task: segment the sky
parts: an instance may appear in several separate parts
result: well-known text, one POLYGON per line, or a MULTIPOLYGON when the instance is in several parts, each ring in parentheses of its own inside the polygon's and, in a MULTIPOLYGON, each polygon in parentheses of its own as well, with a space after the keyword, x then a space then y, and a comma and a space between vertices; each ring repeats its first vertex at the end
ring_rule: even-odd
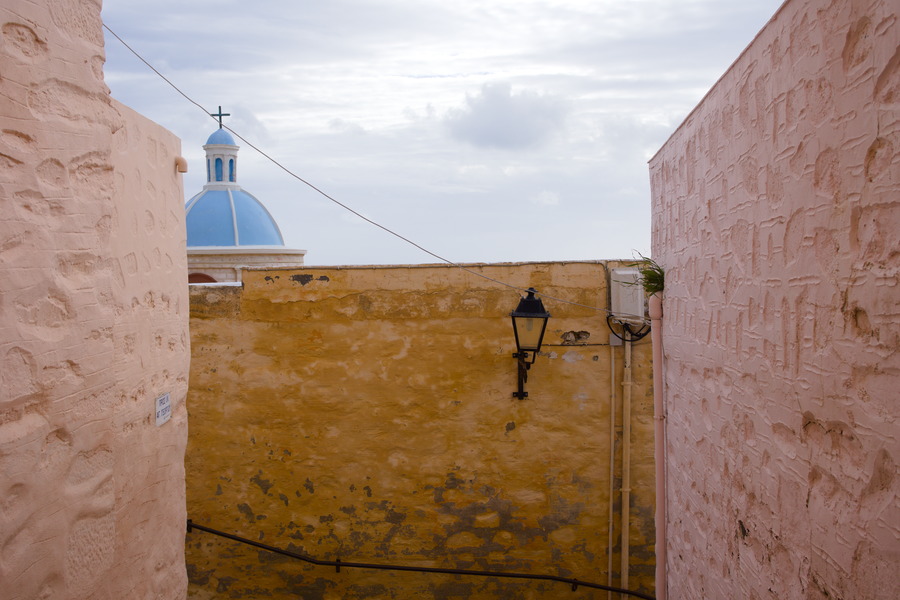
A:
MULTIPOLYGON (((597 260, 650 255, 650 191, 648 161, 779 8, 780 0, 260 0, 103 0, 103 22, 184 93, 211 113, 222 107, 225 125, 283 165, 281 169, 239 140, 238 184, 263 202, 278 222, 288 247, 307 250, 306 265, 335 265, 597 260), (354 211, 426 249, 431 255, 352 214, 286 172, 285 168, 354 211)), ((141 62, 106 31, 105 79, 114 97, 179 136, 190 171, 184 176, 185 200, 202 190, 205 179, 203 143, 219 125, 141 62)))

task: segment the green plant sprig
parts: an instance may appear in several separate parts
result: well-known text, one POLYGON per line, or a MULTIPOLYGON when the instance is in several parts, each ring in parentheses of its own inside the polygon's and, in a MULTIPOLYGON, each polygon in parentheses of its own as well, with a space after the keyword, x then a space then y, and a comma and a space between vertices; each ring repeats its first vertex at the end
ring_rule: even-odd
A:
POLYGON ((627 266, 636 267, 641 277, 640 283, 647 295, 662 292, 664 288, 664 282, 665 276, 664 269, 652 259, 644 256, 638 252, 639 260, 627 266))

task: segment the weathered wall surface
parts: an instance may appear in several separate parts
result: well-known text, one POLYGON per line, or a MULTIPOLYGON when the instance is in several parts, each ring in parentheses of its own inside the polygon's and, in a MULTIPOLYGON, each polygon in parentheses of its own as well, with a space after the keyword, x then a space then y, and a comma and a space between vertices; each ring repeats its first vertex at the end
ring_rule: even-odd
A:
POLYGON ((102 78, 103 50, 99 2, 77 1, 30 2, 15 0, 0 5, 0 323, 0 599, 57 599, 184 598, 187 584, 183 559, 185 411, 189 351, 185 245, 181 182, 173 164, 181 146, 171 134, 112 101, 102 78), (155 397, 169 391, 175 416, 159 428, 154 421, 155 397))
MULTIPOLYGON (((515 344, 509 315, 521 294, 454 268, 442 266, 245 270, 242 287, 196 287, 191 290, 192 363, 189 405, 191 423, 187 462, 189 516, 196 522, 323 559, 547 573, 606 583, 609 494, 610 347, 605 313, 545 300, 552 315, 543 351, 529 375, 526 400, 513 399, 516 382, 515 344), (564 345, 563 337, 582 345, 564 345)), ((187 558, 192 597, 202 598, 557 598, 606 598, 584 587, 573 593, 564 584, 481 579, 312 567, 196 532, 188 535, 187 558)), ((648 338, 634 346, 631 588, 653 591, 653 471, 651 357, 648 338)), ((606 274, 600 262, 472 266, 490 277, 590 306, 606 306, 606 274)), ((616 497, 621 483, 621 433, 616 442, 616 497)), ((618 572, 620 530, 616 510, 614 571, 618 572)), ((617 384, 621 403, 622 347, 617 347, 617 384)))
POLYGON ((895 598, 900 585, 900 535, 898 409, 900 322, 900 27, 896 2, 884 0, 832 1, 793 0, 786 4, 651 162, 654 256, 668 270, 664 302, 668 428, 669 587, 672 598, 895 598))

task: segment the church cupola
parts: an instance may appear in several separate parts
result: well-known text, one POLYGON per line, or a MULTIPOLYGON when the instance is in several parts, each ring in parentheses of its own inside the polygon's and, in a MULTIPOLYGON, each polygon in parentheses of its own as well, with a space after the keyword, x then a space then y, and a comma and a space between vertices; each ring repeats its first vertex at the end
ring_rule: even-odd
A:
POLYGON ((221 117, 230 115, 222 112, 220 106, 219 113, 211 115, 219 119, 219 128, 211 134, 203 148, 206 153, 207 181, 202 190, 186 203, 186 223, 189 282, 207 282, 240 281, 242 269, 246 267, 302 266, 306 251, 286 248, 280 229, 272 216, 261 202, 237 183, 237 146, 231 133, 222 127, 221 117))
POLYGON ((238 148, 231 134, 221 127, 211 135, 203 147, 206 152, 207 172, 207 186, 214 185, 229 185, 236 186, 237 164, 237 154, 238 148))

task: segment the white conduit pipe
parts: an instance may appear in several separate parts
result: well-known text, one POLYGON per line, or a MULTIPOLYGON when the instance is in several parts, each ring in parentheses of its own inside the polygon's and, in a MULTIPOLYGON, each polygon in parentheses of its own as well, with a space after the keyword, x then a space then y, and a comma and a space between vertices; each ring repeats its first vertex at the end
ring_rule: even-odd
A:
POLYGON ((630 493, 631 411, 631 391, 632 385, 631 358, 632 342, 626 338, 625 344, 625 356, 623 366, 623 412, 622 416, 623 426, 623 459, 621 525, 622 546, 621 557, 621 588, 628 589, 629 583, 630 501, 630 493))
POLYGON ((662 300, 659 294, 649 296, 649 314, 651 321, 651 333, 653 360, 653 373, 655 436, 655 469, 656 481, 655 544, 656 565, 655 578, 655 592, 657 600, 667 600, 667 484, 665 475, 666 457, 664 386, 664 358, 662 334, 663 316, 662 300))
MULTIPOLYGON (((610 413, 609 436, 609 506, 608 529, 608 555, 607 586, 612 587, 614 532, 614 499, 615 489, 614 485, 615 457, 615 445, 616 403, 617 399, 616 386, 615 357, 615 347, 610 343, 610 413)), ((611 599, 611 590, 607 595, 611 599)))

